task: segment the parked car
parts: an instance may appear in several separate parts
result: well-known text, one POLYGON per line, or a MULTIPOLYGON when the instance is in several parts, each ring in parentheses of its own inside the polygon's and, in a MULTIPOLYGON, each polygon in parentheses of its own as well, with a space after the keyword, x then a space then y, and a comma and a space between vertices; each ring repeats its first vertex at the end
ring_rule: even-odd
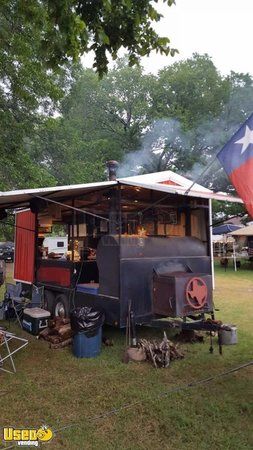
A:
POLYGON ((0 245, 0 260, 4 260, 6 262, 13 262, 14 260, 14 244, 8 243, 4 243, 0 245))

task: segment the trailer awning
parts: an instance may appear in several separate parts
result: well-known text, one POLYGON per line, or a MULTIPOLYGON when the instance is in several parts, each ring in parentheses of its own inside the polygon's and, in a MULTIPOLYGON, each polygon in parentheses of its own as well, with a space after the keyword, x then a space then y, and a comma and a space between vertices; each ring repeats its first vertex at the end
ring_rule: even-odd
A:
POLYGON ((16 190, 12 191, 0 192, 0 208, 6 208, 25 207, 29 206, 29 203, 33 197, 40 196, 56 200, 61 200, 65 198, 77 197, 77 196, 103 189, 117 185, 117 182, 113 181, 109 181, 105 182, 71 185, 50 187, 34 189, 16 190))
POLYGON ((192 186, 192 181, 171 171, 164 171, 155 173, 123 178, 118 178, 117 181, 111 181, 72 185, 20 190, 4 192, 0 192, 0 208, 13 209, 19 207, 28 207, 32 198, 38 196, 60 201, 81 196, 88 193, 109 188, 119 184, 168 193, 168 194, 185 195, 193 197, 219 200, 228 202, 243 203, 241 199, 237 197, 230 196, 224 193, 216 193, 196 183, 192 186), (188 193, 186 190, 193 186, 188 193))
POLYGON ((190 197, 195 197, 238 203, 244 203, 240 198, 228 195, 226 193, 218 192, 216 193, 197 183, 193 185, 193 181, 171 171, 164 171, 160 172, 130 177, 118 179, 119 182, 126 185, 169 193, 181 195, 186 195, 190 197), (191 188, 188 193, 186 191, 191 188))

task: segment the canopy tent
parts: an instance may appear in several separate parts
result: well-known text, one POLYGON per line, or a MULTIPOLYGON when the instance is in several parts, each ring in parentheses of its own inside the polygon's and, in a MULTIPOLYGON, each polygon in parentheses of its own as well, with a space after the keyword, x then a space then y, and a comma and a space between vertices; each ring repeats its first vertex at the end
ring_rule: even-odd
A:
POLYGON ((223 225, 218 225, 220 226, 213 227, 212 234, 215 235, 231 234, 232 232, 241 228, 241 227, 236 225, 230 224, 221 224, 223 225))
POLYGON ((231 236, 224 236, 224 234, 222 235, 213 235, 212 239, 213 243, 232 243, 234 242, 234 238, 231 236))
POLYGON ((244 240, 247 248, 248 246, 247 252, 248 250, 248 255, 251 259, 253 256, 253 225, 249 225, 251 226, 246 226, 232 233, 233 237, 238 241, 241 242, 244 240))
POLYGON ((231 234, 234 236, 253 236, 253 225, 249 225, 251 226, 246 226, 241 228, 237 230, 232 232, 231 234))

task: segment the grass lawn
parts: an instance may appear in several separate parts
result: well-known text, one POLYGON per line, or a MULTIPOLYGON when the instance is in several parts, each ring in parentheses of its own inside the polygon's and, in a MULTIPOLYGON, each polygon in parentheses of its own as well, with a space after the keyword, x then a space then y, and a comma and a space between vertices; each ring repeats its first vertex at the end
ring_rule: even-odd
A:
MULTIPOLYGON (((184 344, 185 359, 171 364, 170 368, 157 370, 146 363, 124 365, 121 361, 124 349, 125 333, 110 328, 106 329, 106 334, 114 340, 114 347, 104 347, 100 357, 90 360, 78 359, 73 356, 70 349, 50 350, 47 342, 39 341, 11 324, 11 330, 29 338, 29 346, 16 355, 17 374, 13 375, 0 372, 1 387, 0 392, 0 422, 1 426, 32 427, 38 428, 43 423, 58 431, 49 445, 53 449, 130 449, 168 449, 172 450, 191 449, 249 450, 253 448, 253 388, 252 384, 253 366, 247 368, 213 382, 179 392, 161 396, 165 392, 176 386, 213 375, 252 360, 253 339, 253 271, 242 269, 235 273, 230 267, 226 272, 217 266, 216 273, 215 305, 219 310, 216 317, 228 323, 235 323, 238 327, 238 345, 223 347, 223 356, 219 355, 217 345, 212 356, 209 352, 209 338, 202 344, 184 344), (102 416, 106 411, 137 402, 132 407, 121 409, 118 413, 102 416)), ((161 332, 142 327, 139 331, 139 337, 161 336, 161 332)))

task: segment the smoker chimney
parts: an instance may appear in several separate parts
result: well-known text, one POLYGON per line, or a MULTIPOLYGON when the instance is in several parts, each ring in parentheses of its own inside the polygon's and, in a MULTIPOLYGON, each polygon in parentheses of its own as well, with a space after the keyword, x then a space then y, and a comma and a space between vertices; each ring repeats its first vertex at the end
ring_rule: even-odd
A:
POLYGON ((120 164, 116 161, 114 160, 110 160, 106 162, 106 165, 108 169, 108 177, 110 181, 116 181, 117 172, 117 168, 119 165, 120 164))

